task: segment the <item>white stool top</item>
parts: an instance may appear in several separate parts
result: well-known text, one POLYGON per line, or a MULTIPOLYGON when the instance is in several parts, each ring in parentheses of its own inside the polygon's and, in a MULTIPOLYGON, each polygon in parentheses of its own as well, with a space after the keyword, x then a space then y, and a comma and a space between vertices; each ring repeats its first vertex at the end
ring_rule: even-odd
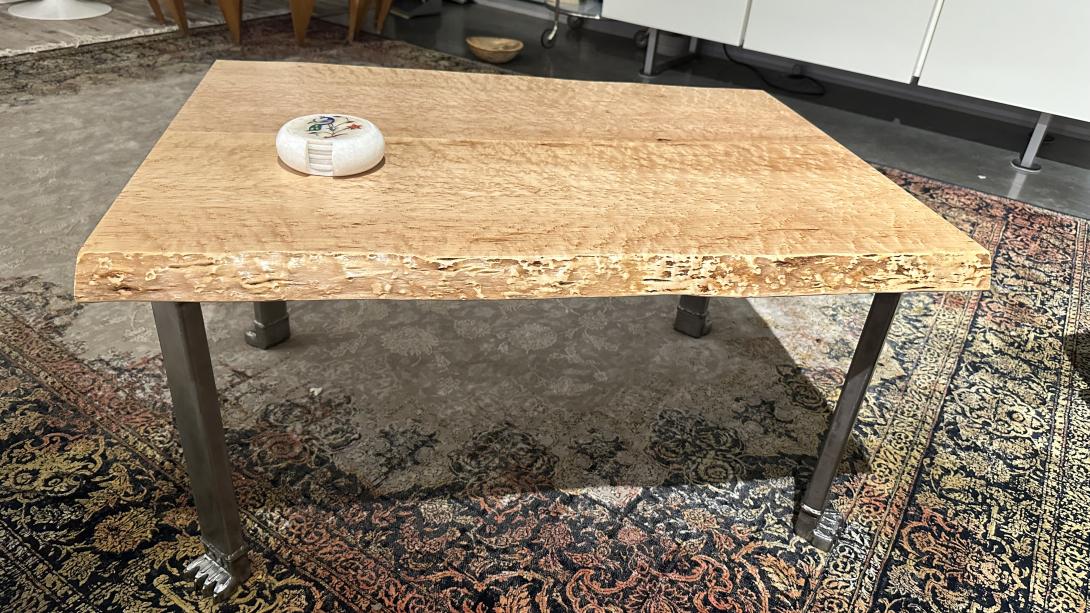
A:
POLYGON ((81 0, 35 0, 15 4, 8 9, 9 14, 17 17, 40 20, 73 20, 91 18, 108 14, 112 9, 110 5, 100 2, 81 0))

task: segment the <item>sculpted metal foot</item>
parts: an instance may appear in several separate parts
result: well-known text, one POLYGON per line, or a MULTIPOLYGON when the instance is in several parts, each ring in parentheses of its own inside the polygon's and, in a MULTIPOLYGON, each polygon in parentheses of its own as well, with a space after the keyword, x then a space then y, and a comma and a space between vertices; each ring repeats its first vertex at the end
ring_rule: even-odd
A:
POLYGON ((711 325, 708 314, 710 299, 706 297, 682 296, 679 300, 674 325, 674 329, 682 333, 695 338, 699 338, 709 333, 711 329, 711 325))
POLYGON ((830 505, 821 512, 806 505, 802 505, 795 527, 796 535, 809 542, 818 549, 826 552, 830 551, 841 524, 841 518, 838 512, 830 505))
POLYGON ((245 332, 245 340, 250 345, 262 349, 268 349, 287 340, 290 336, 290 325, 286 303, 282 301, 254 302, 254 319, 250 329, 245 332))
POLYGON ((245 547, 236 552, 231 556, 221 556, 208 546, 208 552, 190 562, 185 569, 186 575, 193 579, 197 590, 207 596, 212 596, 218 603, 226 600, 250 574, 251 570, 245 547))

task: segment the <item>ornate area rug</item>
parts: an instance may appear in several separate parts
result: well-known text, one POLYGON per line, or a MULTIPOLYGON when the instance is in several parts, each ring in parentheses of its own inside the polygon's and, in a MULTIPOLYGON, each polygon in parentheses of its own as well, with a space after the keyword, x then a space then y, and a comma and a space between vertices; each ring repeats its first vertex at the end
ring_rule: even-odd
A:
MULTIPOLYGON (((903 301, 833 494, 848 523, 834 550, 824 555, 791 536, 792 514, 866 313, 868 296, 713 301, 713 333, 698 341, 672 332, 670 298, 441 303, 383 301, 292 303, 294 338, 271 352, 256 351, 242 343, 247 305, 210 305, 206 317, 245 527, 253 543, 254 576, 223 610, 693 611, 1086 611, 1090 587, 1090 479, 1087 222, 890 169, 889 176, 995 252, 992 292, 908 295, 903 301)), ((0 602, 10 611, 212 610, 212 602, 193 593, 181 568, 201 548, 147 305, 75 305, 69 295, 75 251, 214 57, 297 58, 451 69, 481 69, 469 62, 376 37, 345 47, 338 27, 317 25, 306 51, 295 50, 286 18, 252 23, 245 52, 230 48, 220 34, 154 38, 37 56, 37 63, 0 62, 0 164, 11 181, 0 198, 0 370, 0 602)))

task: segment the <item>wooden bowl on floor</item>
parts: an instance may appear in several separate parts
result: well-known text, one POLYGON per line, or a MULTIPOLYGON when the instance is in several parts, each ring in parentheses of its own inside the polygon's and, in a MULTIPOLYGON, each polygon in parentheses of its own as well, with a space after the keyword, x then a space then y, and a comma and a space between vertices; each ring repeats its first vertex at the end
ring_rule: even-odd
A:
POLYGON ((508 62, 515 58, 525 45, 520 40, 496 37, 474 36, 466 38, 466 42, 471 52, 478 58, 489 63, 500 64, 508 62))

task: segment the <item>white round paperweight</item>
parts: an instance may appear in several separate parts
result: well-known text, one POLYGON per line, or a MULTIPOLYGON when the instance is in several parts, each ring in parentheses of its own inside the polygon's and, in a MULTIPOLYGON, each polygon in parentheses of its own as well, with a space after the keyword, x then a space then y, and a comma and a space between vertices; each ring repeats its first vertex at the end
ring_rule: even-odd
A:
POLYGON ((372 168, 382 160, 385 150, 384 138, 376 126, 367 120, 354 116, 339 114, 315 114, 298 117, 287 122, 279 130, 276 140, 277 154, 286 166, 303 173, 322 176, 345 176, 360 173, 372 168))

